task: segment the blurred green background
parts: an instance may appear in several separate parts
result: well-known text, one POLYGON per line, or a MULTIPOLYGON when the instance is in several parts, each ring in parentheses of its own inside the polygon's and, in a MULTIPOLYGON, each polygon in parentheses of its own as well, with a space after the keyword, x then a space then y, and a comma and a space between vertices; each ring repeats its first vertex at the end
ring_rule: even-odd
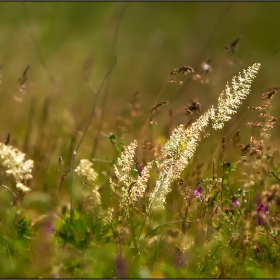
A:
MULTIPOLYGON (((256 62, 260 62, 262 66, 246 104, 258 105, 262 102, 258 94, 279 84, 279 56, 280 44, 279 31, 280 19, 278 15, 280 3, 253 2, 216 2, 212 3, 200 2, 144 2, 118 3, 108 2, 88 2, 8 3, 0 3, 1 48, 0 63, 3 63, 0 92, 2 99, 0 106, 2 114, 0 141, 5 141, 7 132, 11 133, 13 143, 21 147, 27 140, 31 146, 42 133, 40 120, 44 111, 44 106, 48 106, 49 127, 45 137, 51 137, 53 129, 66 132, 61 141, 63 147, 72 132, 81 133, 89 115, 94 97, 94 93, 83 76, 87 76, 95 88, 99 87, 112 62, 112 57, 118 58, 110 77, 106 110, 103 116, 104 125, 103 129, 104 133, 117 132, 116 118, 125 110, 134 93, 139 90, 141 95, 142 115, 129 127, 128 136, 130 140, 141 137, 139 133, 155 100, 166 81, 172 68, 188 65, 194 68, 196 73, 201 73, 201 63, 210 58, 213 71, 208 75, 209 83, 205 85, 191 80, 192 73, 182 77, 183 86, 167 84, 159 100, 170 100, 169 105, 163 108, 157 116, 157 121, 162 121, 155 129, 155 133, 160 133, 164 124, 168 121, 168 109, 172 108, 175 113, 194 98, 201 103, 203 113, 211 104, 216 105, 218 96, 232 76, 256 62), (239 35, 243 36, 233 57, 237 62, 232 65, 228 64, 228 55, 224 45, 231 43, 239 35), (29 63, 27 91, 20 95, 18 89, 18 78, 29 63), (28 118, 32 119, 31 129, 27 132, 28 118)), ((82 148, 84 155, 90 154, 104 92, 104 87, 97 101, 97 115, 90 128, 82 148)), ((174 125, 188 121, 187 117, 174 113, 174 125)), ((244 120, 241 112, 247 108, 242 107, 239 112, 237 128, 244 120)), ((108 142, 103 143, 101 138, 99 145, 106 149, 108 142)), ((278 111, 275 105, 275 116, 278 111)))
MULTIPOLYGON (((98 89, 116 56, 116 64, 98 97, 95 114, 77 157, 76 166, 81 158, 92 159, 94 138, 102 119, 103 125, 95 158, 103 160, 93 165, 99 175, 98 182, 104 208, 112 206, 112 198, 108 180, 112 172, 112 160, 116 160, 117 156, 106 134, 115 133, 118 139, 126 128, 125 145, 136 138, 141 146, 146 139, 156 143, 164 143, 170 135, 170 128, 198 117, 200 113, 189 116, 179 111, 193 99, 201 103, 202 114, 212 105, 216 106, 218 97, 228 81, 239 72, 257 62, 262 64, 260 71, 252 86, 252 93, 222 131, 214 132, 199 151, 198 163, 212 164, 213 154, 220 149, 223 134, 231 137, 240 129, 243 144, 248 144, 252 130, 241 125, 246 121, 254 121, 257 113, 247 110, 246 106, 258 106, 262 104, 261 93, 279 85, 280 61, 279 13, 280 3, 274 2, 129 2, 46 2, 42 3, 24 2, 0 2, 0 93, 1 99, 0 142, 6 142, 8 132, 11 136, 10 143, 27 154, 26 159, 34 159, 33 179, 29 186, 32 190, 24 201, 25 214, 31 221, 49 210, 60 213, 64 206, 69 206, 69 191, 71 180, 68 172, 73 151, 80 140, 90 114, 95 95, 90 85, 98 89), (177 77, 184 85, 172 85, 168 81, 171 70, 186 65, 194 67, 195 73, 177 77), (159 101, 169 100, 169 104, 160 108, 155 115, 156 125, 149 125, 143 136, 142 129, 149 117, 149 109, 153 107, 160 92, 159 101), (242 36, 236 52, 230 57, 225 47, 240 35, 242 36), (136 115, 132 114, 130 102, 138 90, 141 106, 136 115), (30 64, 25 90, 20 91, 19 78, 28 64, 30 64), (206 77, 202 72, 201 64, 210 58, 213 70, 206 77), (193 74, 200 74, 205 82, 193 80, 193 74), (61 155, 65 164, 59 168, 57 161, 61 155), (169 109, 173 110, 173 121, 170 125, 169 109), (103 101, 107 93, 105 112, 103 101), (64 181, 62 185, 61 179, 65 174, 64 181)), ((87 269, 100 273, 100 277, 116 275, 109 270, 112 256, 108 252, 115 250, 115 245, 102 243, 99 250, 94 247, 90 249, 87 269)), ((35 274, 28 269, 25 260, 8 266, 8 257, 0 263, 1 269, 5 269, 7 278, 19 275, 45 275, 34 261, 35 274)), ((14 247, 14 241, 9 232, 13 211, 7 203, 2 209, 7 221, 2 228, 6 231, 7 239, 14 247)), ((65 251, 59 247, 57 255, 75 263, 80 252, 65 251)), ((79 193, 84 187, 75 176, 74 209, 80 210, 79 193)), ((279 121, 268 139, 279 149, 279 121)), ((271 115, 280 118, 277 93, 273 100, 271 115)), ((41 247, 38 240, 38 252, 47 252, 46 248, 52 250, 54 246, 41 247)), ((204 249, 198 245, 195 259, 204 249)), ((28 252, 26 248, 19 242, 20 251, 28 252)), ((135 257, 131 254, 127 258, 132 264, 135 257)), ((41 261, 42 266, 48 266, 47 261, 41 261)), ((22 229, 26 223, 24 218, 21 222, 22 229)), ((150 250, 151 254, 157 254, 156 250, 150 250)), ((173 215, 173 211, 168 211, 167 215, 173 215)), ((145 163, 144 156, 139 161, 145 163)), ((77 223, 78 229, 84 228, 77 223)), ((84 275, 93 275, 86 271, 84 275)), ((178 277, 176 269, 173 274, 178 277)), ((137 267, 130 265, 136 271, 137 267)), ((147 257, 142 255, 145 262, 147 257)))

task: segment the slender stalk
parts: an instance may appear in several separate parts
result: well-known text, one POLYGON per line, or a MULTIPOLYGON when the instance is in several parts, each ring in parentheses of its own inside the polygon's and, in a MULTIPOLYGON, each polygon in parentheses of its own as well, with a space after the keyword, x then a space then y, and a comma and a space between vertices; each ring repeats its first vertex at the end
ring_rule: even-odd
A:
POLYGON ((152 218, 151 215, 146 215, 144 215, 144 217, 142 225, 138 235, 137 241, 139 241, 141 234, 143 230, 145 224, 148 217, 149 216, 151 219, 150 218, 150 222, 152 218))
POLYGON ((61 99, 64 104, 68 110, 74 120, 75 122, 76 120, 74 114, 70 107, 67 104, 63 95, 59 93, 58 85, 57 84, 54 77, 51 73, 46 63, 40 50, 39 44, 38 43, 31 28, 28 10, 27 11, 26 3, 24 2, 22 2, 23 6, 23 10, 25 17, 28 30, 30 38, 35 48, 36 54, 38 58, 40 63, 44 69, 49 79, 53 85, 59 99, 61 99))
POLYGON ((34 116, 35 107, 36 103, 36 97, 34 96, 32 96, 30 102, 30 106, 28 120, 27 126, 25 139, 24 144, 24 149, 23 149, 26 154, 28 150, 28 145, 30 142, 31 135, 32 131, 32 123, 34 116))
MULTIPOLYGON (((228 2, 224 9, 222 10, 221 14, 216 23, 210 35, 207 39, 207 40, 203 45, 204 47, 197 60, 194 64, 194 69, 197 69, 202 61, 202 60, 205 55, 205 54, 212 42, 215 37, 215 36, 218 31, 223 25, 223 21, 227 18, 227 14, 228 14, 233 3, 232 2, 228 2)), ((172 95, 170 98, 170 102, 172 102, 180 97, 183 93, 192 80, 192 79, 190 76, 189 78, 180 88, 177 93, 172 95)))
POLYGON ((159 229, 168 225, 181 223, 183 222, 192 223, 191 221, 177 220, 179 221, 174 221, 165 223, 153 229, 147 233, 146 232, 145 238, 151 234, 159 229))
POLYGON ((97 100, 97 98, 105 82, 108 78, 110 74, 116 63, 116 57, 114 61, 113 62, 113 63, 107 72, 97 92, 90 82, 90 85, 93 90, 95 94, 95 98, 94 99, 92 108, 91 113, 84 131, 82 136, 78 144, 76 149, 73 152, 71 167, 71 181, 70 200, 70 221, 72 221, 73 213, 73 206, 74 186, 74 171, 76 156, 79 149, 81 145, 88 130, 88 128, 92 120, 95 113, 95 109, 97 100))
POLYGON ((135 248, 135 249, 137 252, 138 254, 139 252, 139 250, 137 242, 138 240, 136 241, 135 231, 133 225, 133 220, 131 215, 130 218, 130 222, 131 230, 133 241, 135 248))
POLYGON ((224 165, 225 163, 223 159, 222 164, 222 175, 221 190, 221 208, 223 212, 223 199, 224 185, 224 174, 225 176, 224 172, 225 174, 224 165))
MULTIPOLYGON (((105 91, 102 102, 101 109, 101 113, 100 120, 94 140, 91 154, 91 158, 94 158, 98 145, 99 137, 103 127, 104 118, 106 111, 107 99, 108 101, 109 87, 110 79, 108 79, 106 86, 105 91)), ((119 33, 120 23, 127 6, 128 3, 124 3, 117 20, 116 27, 114 34, 114 36, 111 49, 110 64, 111 64, 115 56, 116 50, 115 52, 118 37, 119 33)))
MULTIPOLYGON (((141 137, 143 140, 144 134, 145 136, 145 131, 149 121, 153 113, 151 112, 149 112, 149 114, 146 120, 143 128, 141 134, 142 135, 141 137)), ((162 94, 168 83, 168 80, 163 86, 160 91, 155 101, 153 106, 154 106, 158 103, 159 99, 162 94)))
POLYGON ((70 198, 70 222, 72 221, 73 213, 72 214, 73 210, 73 205, 74 189, 74 171, 76 156, 77 153, 76 150, 74 150, 72 158, 71 169, 71 181, 70 198))
POLYGON ((37 42, 30 26, 30 24, 29 15, 26 7, 26 3, 24 2, 22 2, 23 6, 23 8, 27 24, 30 37, 35 47, 37 54, 38 57, 41 64, 45 70, 49 78, 53 84, 55 84, 55 80, 48 68, 42 55, 38 44, 37 43, 37 42))

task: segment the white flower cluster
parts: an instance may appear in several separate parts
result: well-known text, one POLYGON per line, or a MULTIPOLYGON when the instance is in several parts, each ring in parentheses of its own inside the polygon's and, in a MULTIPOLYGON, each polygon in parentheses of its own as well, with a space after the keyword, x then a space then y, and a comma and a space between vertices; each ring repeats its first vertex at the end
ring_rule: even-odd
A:
POLYGON ((169 141, 164 146, 162 150, 162 162, 157 164, 160 173, 153 192, 151 193, 149 203, 148 210, 162 209, 164 206, 167 194, 170 190, 170 184, 179 178, 180 174, 185 168, 189 164, 189 160, 193 157, 196 149, 200 142, 200 136, 208 124, 210 119, 212 120, 212 127, 216 130, 222 128, 225 122, 231 118, 230 115, 236 113, 236 110, 242 102, 250 92, 251 83, 256 76, 261 64, 257 63, 243 71, 244 77, 239 74, 237 82, 235 76, 232 80, 232 85, 230 88, 227 84, 225 92, 222 92, 218 100, 218 108, 214 110, 213 106, 190 126, 190 127, 184 130, 183 125, 181 125, 175 129, 171 135, 169 141))
POLYGON ((143 197, 147 187, 147 183, 150 176, 150 171, 152 168, 153 162, 148 162, 141 172, 134 170, 138 173, 133 175, 132 168, 135 163, 134 161, 136 146, 137 148, 137 141, 134 141, 128 146, 126 148, 118 159, 118 165, 114 165, 115 172, 118 182, 116 185, 110 178, 110 184, 113 191, 115 193, 119 187, 121 190, 121 197, 120 206, 123 212, 126 219, 129 215, 129 211, 132 206, 142 197, 143 197))
POLYGON ((230 87, 227 83, 225 91, 223 91, 219 97, 218 102, 218 107, 215 111, 215 114, 211 118, 213 122, 212 126, 215 130, 223 128, 225 122, 231 118, 230 115, 234 114, 241 104, 244 99, 249 95, 252 81, 256 76, 260 67, 260 63, 256 63, 252 65, 252 66, 245 70, 243 70, 243 78, 240 72, 238 77, 233 76, 232 82, 230 87), (238 81, 235 79, 238 78, 238 81))
POLYGON ((25 154, 10 145, 6 145, 2 143, 0 143, 0 164, 5 170, 6 174, 11 174, 14 178, 16 183, 16 187, 20 190, 24 192, 28 192, 31 189, 24 185, 24 181, 32 179, 32 171, 34 164, 33 160, 26 160, 25 162, 25 154))
MULTIPOLYGON (((95 186, 95 188, 90 190, 85 190, 83 191, 83 195, 87 204, 87 209, 92 215, 96 217, 102 221, 103 225, 109 224, 112 221, 113 217, 113 209, 109 208, 110 209, 104 210, 102 207, 102 203, 100 194, 97 188, 99 186, 95 186)), ((96 180, 98 175, 92 167, 93 163, 87 159, 81 159, 79 164, 75 170, 76 173, 81 177, 86 177, 87 182, 92 186, 93 186, 93 184, 96 180)))
POLYGON ((88 203, 87 209, 93 216, 98 218, 103 223, 101 224, 106 225, 111 223, 113 219, 113 210, 112 208, 106 209, 106 210, 102 208, 102 203, 100 194, 98 190, 94 189, 89 193, 85 192, 85 198, 88 203))
MULTIPOLYGON (((119 169, 116 164, 115 166, 114 164, 114 170, 119 183, 123 183, 124 185, 129 186, 132 182, 131 173, 133 164, 134 164, 135 151, 137 146, 137 142, 136 140, 133 142, 123 151, 118 159, 118 163, 119 169)), ((111 186, 112 187, 114 187, 115 183, 114 185, 112 181, 111 186)))
POLYGON ((165 203, 165 199, 167 194, 170 190, 170 184, 180 177, 181 172, 183 171, 188 164, 190 160, 193 156, 198 145, 200 141, 200 135, 202 131, 206 128, 209 122, 209 118, 213 112, 210 108, 205 114, 201 115, 199 119, 196 122, 192 123, 190 127, 185 130, 182 124, 174 130, 171 135, 167 143, 163 146, 162 151, 162 163, 157 162, 157 166, 159 170, 159 177, 156 183, 154 190, 150 195, 149 204, 148 210, 153 209, 158 209, 163 207, 165 203))
MULTIPOLYGON (((169 139, 162 149, 161 159, 156 161, 159 172, 159 176, 154 189, 150 196, 149 200, 148 211, 152 211, 158 209, 163 209, 167 194, 170 190, 170 186, 175 180, 179 178, 181 173, 186 167, 193 156, 200 142, 201 134, 208 125, 211 119, 211 127, 216 130, 222 128, 225 122, 229 120, 231 115, 235 113, 237 109, 250 92, 251 84, 261 65, 257 63, 243 71, 243 78, 240 73, 237 80, 234 76, 231 86, 227 85, 226 90, 222 92, 218 100, 218 106, 215 110, 213 106, 206 112, 202 115, 186 129, 181 125, 176 128, 172 133, 169 139)), ((115 184, 110 178, 111 187, 114 193, 121 183, 122 196, 121 207, 124 208, 128 216, 128 208, 134 204, 144 194, 152 163, 147 164, 146 169, 144 169, 142 175, 137 178, 132 176, 132 167, 134 163, 135 150, 138 142, 134 141, 131 145, 127 147, 118 160, 118 168, 115 164, 115 173, 119 184, 115 184)))
POLYGON ((122 199, 120 203, 120 207, 124 210, 125 216, 128 217, 129 215, 129 210, 139 199, 143 197, 147 187, 147 183, 150 176, 150 171, 152 168, 153 162, 149 162, 148 161, 147 166, 145 166, 141 173, 141 175, 138 175, 137 179, 134 179, 130 185, 122 187, 122 199))
POLYGON ((79 164, 75 170, 79 176, 82 176, 86 177, 87 181, 90 183, 94 183, 98 175, 94 170, 92 167, 93 163, 91 162, 87 159, 81 159, 79 164))

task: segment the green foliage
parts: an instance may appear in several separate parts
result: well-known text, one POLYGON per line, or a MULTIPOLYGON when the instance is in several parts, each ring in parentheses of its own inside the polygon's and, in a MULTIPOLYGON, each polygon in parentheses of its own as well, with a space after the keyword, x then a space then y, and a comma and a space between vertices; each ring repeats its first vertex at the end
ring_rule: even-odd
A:
POLYGON ((16 229, 17 235, 20 239, 25 239, 30 238, 33 234, 33 232, 30 221, 25 217, 24 217, 20 219, 16 225, 16 229))
MULTIPOLYGON (((115 134, 111 133, 108 137, 108 138, 110 142, 113 146, 116 153, 117 158, 120 157, 121 153, 123 152, 125 143, 124 142, 124 138, 123 136, 119 138, 118 142, 117 140, 117 136, 116 138, 115 134)), ((112 161, 115 162, 115 160, 112 161)))
POLYGON ((142 3, 42 3, 8 3, 0 3, 1 43, 0 66, 1 123, 0 156, 0 275, 6 278, 278 278, 280 274, 279 242, 280 182, 278 124, 272 114, 278 115, 276 82, 279 71, 276 35, 279 27, 279 3, 142 3), (73 213, 69 213, 69 195, 73 169, 74 173, 73 213), (74 149, 83 138, 76 157, 81 159, 72 170, 70 165, 74 149), (243 69, 248 69, 234 80, 225 88, 226 82, 243 69), (247 68, 256 60, 262 65, 256 79, 252 82, 260 64, 247 68), (93 105, 93 118, 83 135, 93 105), (116 61, 109 74, 104 77, 116 56, 116 61), (267 134, 275 126, 272 137, 267 134), (212 130, 224 127, 222 132, 212 130), (151 207, 156 200, 158 207, 151 207))

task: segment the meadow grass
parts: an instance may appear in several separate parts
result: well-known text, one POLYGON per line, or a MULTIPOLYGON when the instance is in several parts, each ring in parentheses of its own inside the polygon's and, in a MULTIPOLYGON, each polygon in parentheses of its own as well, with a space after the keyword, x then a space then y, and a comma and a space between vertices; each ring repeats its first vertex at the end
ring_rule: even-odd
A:
MULTIPOLYGON (((240 278, 279 277, 279 236, 280 178, 278 146, 271 141, 277 118, 273 116, 277 108, 277 88, 265 83, 263 64, 239 59, 238 49, 243 36, 235 37, 216 53, 214 67, 211 59, 201 59, 193 65, 182 63, 170 66, 169 73, 159 69, 156 74, 148 71, 141 78, 148 83, 142 86, 144 92, 136 90, 121 95, 122 84, 131 84, 123 72, 118 72, 119 53, 125 51, 117 46, 122 18, 128 5, 118 6, 110 45, 108 59, 99 58, 98 65, 104 63, 95 84, 91 77, 91 58, 87 56, 77 88, 84 96, 75 98, 70 89, 74 82, 53 74, 48 67, 53 64, 45 58, 33 32, 27 4, 25 10, 31 44, 47 79, 33 84, 33 64, 24 65, 17 83, 5 81, 5 64, 1 66, 1 89, 3 115, 2 138, 0 144, 0 219, 1 277, 40 278, 240 278), (181 96, 187 90, 206 92, 206 99, 181 96), (152 96, 145 95, 146 88, 156 90, 152 96), (114 89, 116 75, 123 78, 114 89), (118 96, 112 99, 112 90, 118 96), (42 96, 34 94, 39 89, 42 96), (8 97, 3 92, 11 93, 8 97)), ((154 65, 148 65, 149 57, 141 61, 141 56, 137 62, 154 71, 154 65)), ((159 41, 161 37, 155 33, 152 37, 159 41)), ((149 54, 156 57, 156 49, 149 54)), ((58 10, 63 7, 61 3, 56 6, 58 10)), ((131 11, 142 7, 135 5, 131 11)))

